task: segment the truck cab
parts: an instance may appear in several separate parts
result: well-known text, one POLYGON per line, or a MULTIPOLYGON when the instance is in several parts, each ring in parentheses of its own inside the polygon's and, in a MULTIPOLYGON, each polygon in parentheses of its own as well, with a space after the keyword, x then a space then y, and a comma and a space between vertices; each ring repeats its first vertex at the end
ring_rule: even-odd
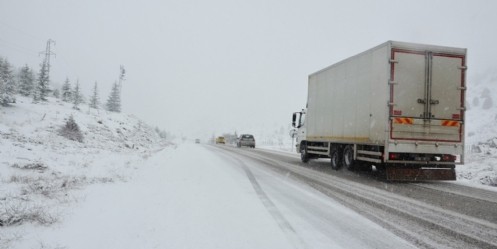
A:
POLYGON ((293 113, 292 120, 292 126, 297 129, 296 140, 296 151, 299 152, 301 151, 301 142, 306 140, 306 128, 305 124, 306 110, 302 108, 302 111, 293 113))

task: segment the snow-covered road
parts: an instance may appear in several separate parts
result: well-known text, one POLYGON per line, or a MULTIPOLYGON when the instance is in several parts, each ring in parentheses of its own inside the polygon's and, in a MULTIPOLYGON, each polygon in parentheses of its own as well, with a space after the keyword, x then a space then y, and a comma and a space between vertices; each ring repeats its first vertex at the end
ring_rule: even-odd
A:
POLYGON ((497 248, 497 192, 490 190, 461 185, 456 182, 393 183, 382 180, 382 175, 371 172, 353 172, 345 170, 336 171, 329 168, 329 160, 319 160, 306 164, 301 163, 295 156, 261 150, 239 150, 224 146, 218 148, 237 155, 255 160, 264 168, 270 168, 279 175, 295 179, 353 210, 357 212, 399 236, 421 248, 497 248))
MULTIPOLYGON (((230 153, 223 152, 227 161, 231 160, 231 165, 241 167, 252 184, 254 189, 258 194, 262 202, 285 233, 289 240, 293 241, 294 248, 412 248, 407 243, 375 224, 326 196, 307 186, 290 178, 286 175, 277 174, 255 161, 230 153)), ((209 149, 222 153, 223 151, 214 148, 209 149)))
POLYGON ((46 248, 225 248, 409 248, 413 247, 392 233, 315 190, 303 184, 260 166, 257 162, 213 147, 193 144, 185 144, 175 148, 170 148, 159 153, 147 161, 146 165, 141 166, 137 177, 128 182, 109 185, 94 185, 83 191, 87 197, 59 224, 49 229, 38 229, 18 244, 19 248, 34 248, 42 244, 46 248))

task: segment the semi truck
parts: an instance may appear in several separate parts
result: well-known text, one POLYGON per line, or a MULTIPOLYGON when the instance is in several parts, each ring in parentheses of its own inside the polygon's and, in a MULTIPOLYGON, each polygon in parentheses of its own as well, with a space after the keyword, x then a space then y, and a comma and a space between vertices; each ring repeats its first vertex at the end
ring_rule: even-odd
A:
POLYGON ((393 41, 388 41, 382 44, 311 74, 308 78, 308 95, 306 108, 292 114, 292 125, 297 129, 296 142, 296 151, 300 153, 302 162, 307 163, 310 159, 323 158, 331 158, 331 168, 338 169, 342 167, 352 170, 364 167, 375 168, 385 173, 387 180, 400 181, 456 180, 455 165, 464 163, 466 68, 466 48, 460 48, 393 41))

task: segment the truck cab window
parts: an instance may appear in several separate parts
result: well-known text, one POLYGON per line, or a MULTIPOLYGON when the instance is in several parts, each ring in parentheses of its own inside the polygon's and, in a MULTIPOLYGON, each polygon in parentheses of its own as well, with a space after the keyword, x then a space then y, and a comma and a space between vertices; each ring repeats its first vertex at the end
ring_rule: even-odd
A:
POLYGON ((299 126, 297 127, 302 127, 304 125, 305 121, 305 114, 303 111, 300 116, 299 122, 299 126))

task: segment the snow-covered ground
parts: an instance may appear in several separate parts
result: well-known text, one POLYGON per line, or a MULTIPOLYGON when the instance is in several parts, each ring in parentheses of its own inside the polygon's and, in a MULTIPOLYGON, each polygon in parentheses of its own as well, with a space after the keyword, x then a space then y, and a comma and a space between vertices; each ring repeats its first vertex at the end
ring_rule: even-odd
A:
POLYGON ((30 226, 41 227, 59 224, 65 214, 80 202, 84 202, 76 193, 92 185, 106 185, 111 183, 128 181, 144 160, 167 145, 152 128, 130 115, 110 113, 81 106, 83 110, 74 110, 71 104, 52 99, 45 103, 33 104, 30 98, 18 97, 17 103, 12 106, 0 108, 0 227, 0 248, 11 248, 13 242, 22 240, 30 226), (79 126, 84 138, 82 143, 68 139, 60 135, 60 130, 65 124, 71 114, 79 126))

